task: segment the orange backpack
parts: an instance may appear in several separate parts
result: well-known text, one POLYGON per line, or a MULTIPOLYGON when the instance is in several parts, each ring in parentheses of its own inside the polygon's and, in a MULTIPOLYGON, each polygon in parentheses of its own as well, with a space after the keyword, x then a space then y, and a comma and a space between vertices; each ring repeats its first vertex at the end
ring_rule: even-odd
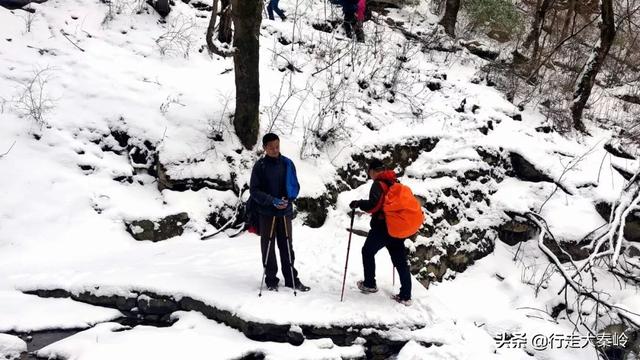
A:
POLYGON ((409 187, 400 183, 393 183, 385 192, 385 196, 382 208, 386 221, 388 231, 390 236, 401 239, 405 239, 417 233, 424 221, 424 215, 420 204, 409 187))

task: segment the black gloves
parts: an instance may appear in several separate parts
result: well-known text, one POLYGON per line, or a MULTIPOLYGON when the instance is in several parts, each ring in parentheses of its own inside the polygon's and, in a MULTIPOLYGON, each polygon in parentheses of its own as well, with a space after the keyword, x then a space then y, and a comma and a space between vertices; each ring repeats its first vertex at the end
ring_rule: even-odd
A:
POLYGON ((349 205, 350 208, 353 209, 359 208, 360 204, 360 200, 354 200, 350 202, 349 205))

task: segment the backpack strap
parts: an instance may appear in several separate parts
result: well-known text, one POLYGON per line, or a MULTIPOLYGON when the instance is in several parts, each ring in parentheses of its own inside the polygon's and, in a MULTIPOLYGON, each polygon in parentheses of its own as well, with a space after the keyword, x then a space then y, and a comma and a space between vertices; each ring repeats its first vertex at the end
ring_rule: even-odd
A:
POLYGON ((380 180, 376 180, 382 189, 382 194, 375 207, 368 212, 371 214, 375 214, 381 210, 384 203, 384 200, 389 188, 391 186, 384 181, 380 180))

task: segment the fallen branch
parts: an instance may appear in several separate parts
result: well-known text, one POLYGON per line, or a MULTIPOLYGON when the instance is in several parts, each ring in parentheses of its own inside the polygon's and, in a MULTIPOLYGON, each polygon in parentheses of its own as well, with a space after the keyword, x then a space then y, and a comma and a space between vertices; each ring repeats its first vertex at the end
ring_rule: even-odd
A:
POLYGON ((9 153, 15 144, 15 140, 10 147, 5 153, 1 154, 0 155, 0 159, 9 153))
MULTIPOLYGON (((227 229, 236 222, 239 211, 240 206, 242 203, 242 199, 241 201, 242 193, 239 198, 234 211, 234 215, 223 225, 216 231, 212 234, 206 235, 201 236, 201 240, 206 240, 213 237, 227 229)), ((244 230, 244 228, 240 230, 244 230)))
MULTIPOLYGON (((621 318, 623 318, 632 324, 637 328, 640 328, 640 324, 629 317, 629 314, 640 317, 640 314, 635 313, 625 308, 611 304, 597 296, 593 293, 601 294, 594 289, 590 289, 581 283, 572 279, 576 276, 570 276, 564 266, 562 265, 557 257, 543 242, 545 235, 553 236, 546 225, 546 221, 538 213, 528 212, 526 216, 540 228, 540 234, 538 240, 538 246, 565 279, 565 285, 562 291, 568 286, 577 294, 578 298, 581 296, 593 300, 597 305, 601 305, 615 313, 621 318)), ((586 261, 587 265, 591 261, 586 261)))
POLYGON ((84 52, 86 51, 80 47, 73 41, 69 38, 67 33, 62 29, 60 29, 60 33, 70 42, 77 48, 81 51, 84 52))

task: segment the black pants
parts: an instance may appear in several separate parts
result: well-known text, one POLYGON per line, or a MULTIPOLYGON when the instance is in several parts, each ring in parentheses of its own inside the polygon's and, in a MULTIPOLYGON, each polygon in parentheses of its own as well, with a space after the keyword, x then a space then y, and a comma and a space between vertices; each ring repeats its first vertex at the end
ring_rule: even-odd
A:
POLYGON ((356 39, 360 42, 364 42, 364 35, 363 26, 362 22, 356 20, 355 10, 351 12, 351 9, 343 8, 343 12, 344 18, 343 25, 345 33, 348 38, 352 38, 355 29, 356 39))
POLYGON ((267 8, 268 16, 270 20, 274 20, 274 16, 273 12, 275 11, 278 16, 283 20, 287 18, 286 17, 283 12, 279 7, 279 0, 270 0, 268 5, 267 8))
POLYGON ((343 13, 344 17, 343 26, 347 37, 352 38, 353 34, 353 28, 356 22, 355 12, 351 11, 351 9, 343 8, 343 13))
POLYGON ((266 262, 265 281, 267 286, 277 286, 279 280, 277 276, 278 268, 275 252, 276 243, 278 248, 280 256, 280 261, 282 268, 282 273, 285 280, 285 286, 291 286, 299 283, 297 271, 294 266, 295 257, 292 244, 291 216, 276 216, 260 215, 261 246, 262 256, 262 264, 265 265, 265 259, 269 259, 266 262), (269 252, 267 255, 267 248, 269 248, 269 252))
POLYGON ((389 236, 385 225, 381 226, 376 226, 372 227, 368 235, 362 248, 362 254, 364 273, 364 285, 368 287, 376 287, 375 272, 375 256, 378 251, 384 247, 386 247, 391 257, 392 262, 399 275, 400 282, 401 286, 400 291, 400 297, 406 300, 411 299, 411 278, 407 255, 407 251, 403 240, 393 238, 389 236))

